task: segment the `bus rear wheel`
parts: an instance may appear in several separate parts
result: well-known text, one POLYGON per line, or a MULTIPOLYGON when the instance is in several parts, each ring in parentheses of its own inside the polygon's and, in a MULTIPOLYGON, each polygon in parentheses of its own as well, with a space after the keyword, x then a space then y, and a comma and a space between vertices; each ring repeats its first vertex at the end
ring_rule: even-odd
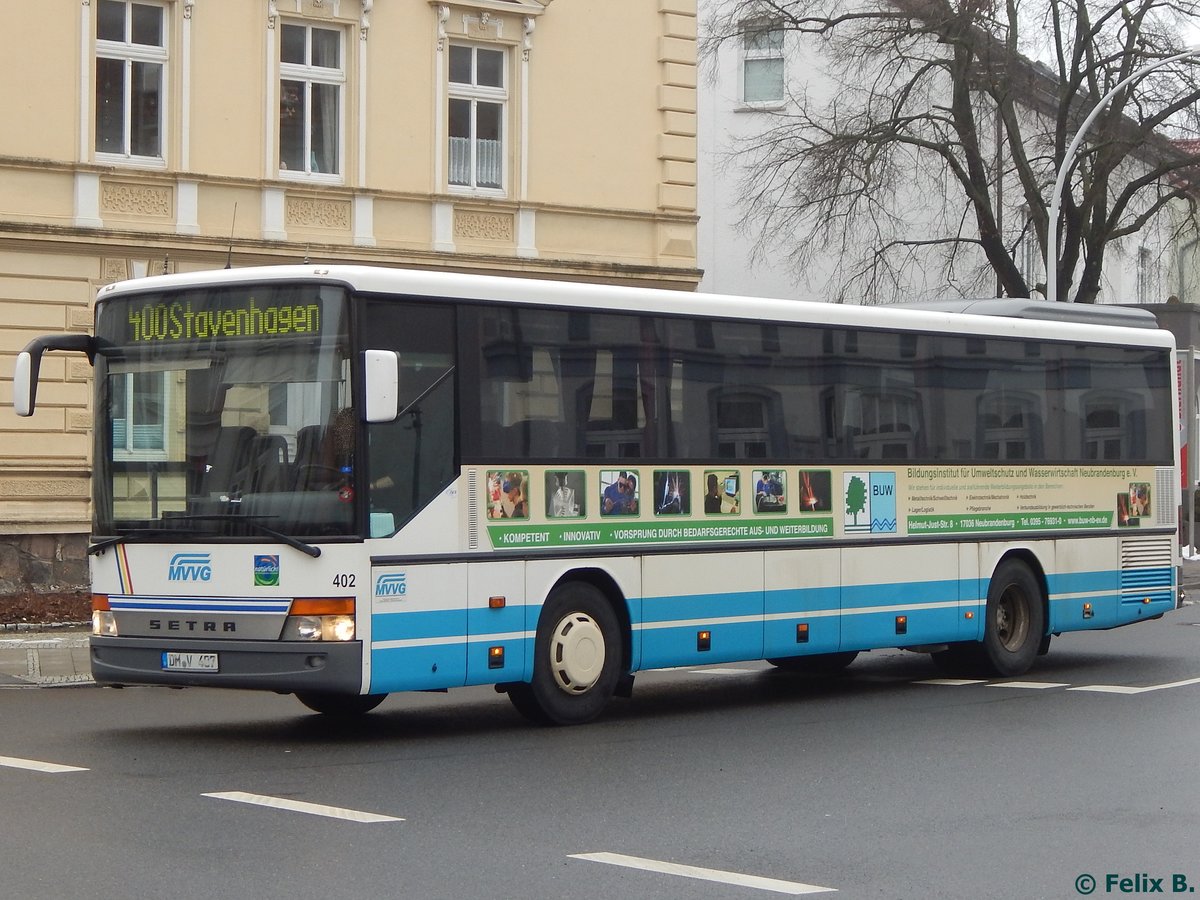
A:
POLYGON ((620 674, 622 655, 619 621, 608 600, 596 587, 573 581, 554 590, 544 605, 537 630, 532 682, 508 685, 507 693, 515 708, 528 719, 540 724, 571 725, 584 723, 598 717, 613 696, 620 674))
POLYGON ((370 712, 380 705, 386 698, 387 694, 359 695, 312 692, 298 692, 295 696, 305 706, 311 710, 333 718, 354 718, 370 712))
POLYGON ((1045 641, 1045 611, 1043 593, 1038 579, 1026 564, 1016 559, 1003 561, 996 569, 989 584, 985 616, 984 638, 980 643, 955 645, 934 655, 935 662, 945 671, 996 677, 1010 677, 1028 672, 1045 641))

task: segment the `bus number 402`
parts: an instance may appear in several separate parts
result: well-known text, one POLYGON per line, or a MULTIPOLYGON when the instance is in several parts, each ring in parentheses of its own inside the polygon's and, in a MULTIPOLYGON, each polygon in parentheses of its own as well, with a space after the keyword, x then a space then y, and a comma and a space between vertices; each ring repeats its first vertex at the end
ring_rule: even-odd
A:
POLYGON ((349 574, 344 573, 340 574, 335 574, 332 581, 332 586, 340 588, 354 588, 356 585, 356 579, 354 574, 349 574))

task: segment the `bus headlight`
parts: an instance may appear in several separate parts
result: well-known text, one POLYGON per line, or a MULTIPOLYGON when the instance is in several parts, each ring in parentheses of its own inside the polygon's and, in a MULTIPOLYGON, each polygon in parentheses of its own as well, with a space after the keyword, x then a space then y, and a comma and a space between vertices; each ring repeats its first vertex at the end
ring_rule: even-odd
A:
POLYGON ((286 619, 282 636, 282 640, 317 641, 352 641, 355 637, 355 622, 353 616, 337 615, 329 616, 290 616, 286 619))
POLYGON ((298 598, 293 600, 281 637, 284 640, 307 641, 351 641, 355 639, 355 602, 353 598, 298 598))
POLYGON ((110 609, 108 594, 94 594, 92 596, 92 634, 98 636, 118 636, 118 632, 114 613, 110 609))
POLYGON ((117 636, 118 634, 115 617, 112 611, 106 610, 103 611, 97 610, 92 612, 92 634, 99 636, 117 636))

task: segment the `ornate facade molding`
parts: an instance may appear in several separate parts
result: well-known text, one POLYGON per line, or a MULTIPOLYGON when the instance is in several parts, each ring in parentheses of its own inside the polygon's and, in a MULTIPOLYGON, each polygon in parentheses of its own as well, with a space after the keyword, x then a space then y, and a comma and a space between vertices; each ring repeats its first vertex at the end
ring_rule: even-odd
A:
POLYGON ((454 237, 472 240, 485 240, 512 243, 515 238, 515 222, 513 214, 505 214, 455 209, 454 213, 453 230, 454 237))
POLYGON ((465 12, 462 16, 462 29, 465 34, 474 38, 485 38, 502 39, 504 22, 503 18, 495 16, 488 10, 484 10, 475 15, 465 12), (490 30, 492 34, 488 34, 490 30))
POLYGON ((446 26, 449 20, 450 12, 448 5, 442 4, 437 7, 437 49, 439 53, 444 50, 447 37, 446 26))
POLYGON ((129 269, 128 260, 123 258, 102 258, 101 265, 100 280, 102 284, 106 284, 127 279, 129 276, 129 269))
POLYGON ((529 60, 532 47, 532 36, 536 26, 536 20, 532 17, 523 17, 522 24, 523 31, 522 50, 522 59, 527 62, 529 60))
POLYGON ((370 27, 370 15, 373 10, 373 4, 374 0, 362 0, 362 4, 360 18, 360 40, 366 41, 370 27))
POLYGON ((319 199, 321 198, 289 196, 286 203, 285 225, 290 226, 311 227, 343 231, 348 231, 351 226, 351 218, 352 207, 350 201, 319 199))
POLYGON ((104 181, 101 185, 100 205, 102 212, 119 214, 165 218, 171 217, 173 212, 173 193, 171 187, 104 181))
POLYGON ((184 0, 183 7, 183 19, 189 19, 192 17, 193 8, 196 0, 184 0))

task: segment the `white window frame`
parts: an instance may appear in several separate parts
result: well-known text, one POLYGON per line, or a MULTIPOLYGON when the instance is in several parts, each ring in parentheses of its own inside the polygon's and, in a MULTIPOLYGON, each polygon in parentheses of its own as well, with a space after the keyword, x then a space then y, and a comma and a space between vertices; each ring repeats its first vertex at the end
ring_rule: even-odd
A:
POLYGON ((1157 268, 1152 250, 1146 246, 1140 246, 1137 251, 1136 264, 1136 291, 1137 303, 1142 304, 1152 303, 1157 286, 1157 268))
POLYGON ((97 6, 93 69, 96 86, 92 92, 91 103, 98 104, 99 62, 102 58, 121 61, 125 68, 123 106, 123 152, 100 151, 96 146, 99 138, 98 108, 93 107, 92 128, 92 145, 95 161, 99 163, 162 169, 166 167, 166 149, 168 145, 168 108, 170 93, 170 61, 171 23, 168 4, 148 0, 111 0, 126 6, 124 41, 103 40, 98 37, 100 14, 97 6), (132 91, 133 85, 133 67, 135 63, 158 65, 161 71, 158 117, 159 133, 158 155, 153 156, 131 154, 133 111, 132 91), (132 9, 134 5, 156 8, 161 12, 162 46, 156 46, 132 43, 132 9))
POLYGON ((785 105, 787 97, 787 69, 785 53, 786 32, 778 21, 767 18, 747 19, 740 23, 741 38, 738 65, 738 99, 743 109, 750 110, 777 109, 785 105), (781 65, 781 92, 778 97, 759 99, 746 99, 746 70, 750 64, 778 60, 781 65), (754 46, 753 35, 765 35, 778 31, 778 42, 765 42, 766 46, 754 46))
MULTIPOLYGON (((172 371, 168 370, 160 373, 161 408, 162 412, 161 433, 162 448, 136 449, 132 446, 135 423, 131 418, 134 407, 133 391, 134 377, 137 373, 132 371, 117 373, 111 377, 124 376, 125 426, 126 441, 123 447, 117 447, 114 438, 113 459, 118 462, 137 461, 158 461, 167 460, 169 456, 169 424, 171 420, 170 405, 171 392, 170 388, 172 371)), ((116 418, 112 416, 111 420, 115 423, 116 418)))
POLYGON ((443 145, 447 188, 450 193, 476 196, 507 197, 512 141, 509 124, 510 114, 510 86, 512 79, 510 48, 506 45, 484 44, 461 41, 455 41, 450 44, 451 51, 446 53, 446 128, 443 145), (499 187, 483 186, 478 185, 476 110, 479 101, 500 105, 499 187), (471 102, 471 131, 469 161, 470 184, 457 184, 451 181, 450 119, 449 106, 454 100, 465 100, 471 102), (502 56, 503 85, 499 87, 477 85, 477 55, 480 50, 499 52, 502 56), (472 55, 472 84, 451 81, 449 66, 450 53, 454 47, 471 49, 472 55))
POLYGON ((347 152, 345 128, 347 95, 347 57, 348 45, 345 28, 322 24, 313 24, 298 20, 281 20, 277 87, 279 94, 274 115, 276 160, 279 179, 332 184, 344 184, 346 178, 347 152), (313 171, 312 141, 312 85, 333 85, 338 91, 337 151, 338 171, 331 173, 313 171), (283 103, 284 81, 299 81, 305 84, 303 104, 304 121, 303 125, 304 145, 301 155, 305 162, 303 170, 285 168, 281 144, 280 111, 283 103), (312 33, 316 30, 337 33, 339 69, 311 65, 312 33), (305 33, 305 54, 307 62, 303 64, 283 61, 283 30, 290 27, 301 28, 305 33))

